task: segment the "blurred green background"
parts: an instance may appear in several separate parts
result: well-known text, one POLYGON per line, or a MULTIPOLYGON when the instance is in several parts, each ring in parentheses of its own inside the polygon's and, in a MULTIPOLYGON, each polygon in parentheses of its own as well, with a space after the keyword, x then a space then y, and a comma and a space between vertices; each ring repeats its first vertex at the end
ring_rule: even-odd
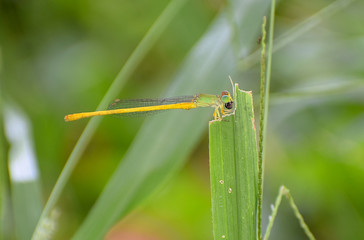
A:
MULTIPOLYGON (((318 239, 364 239, 364 82, 364 14, 364 2, 359 0, 348 6, 274 53, 271 88, 272 92, 268 128, 267 158, 265 170, 263 230, 266 226, 270 208, 282 183, 288 187, 311 230, 318 239)), ((166 0, 145 1, 28 1, 0 0, 1 88, 3 100, 16 102, 31 120, 35 151, 38 160, 44 201, 46 200, 70 153, 87 121, 65 123, 62 118, 69 113, 94 110, 124 63, 145 33, 167 4, 166 0)), ((113 228, 105 239, 212 239, 209 184, 207 122, 206 131, 181 172, 160 191, 113 228)), ((94 203, 143 122, 149 119, 123 119, 105 118, 101 124, 69 181, 58 205, 60 215, 54 239, 67 239, 75 232, 94 203)), ((121 98, 159 97, 165 92, 190 49, 204 34, 207 28, 217 14, 225 10, 226 2, 217 0, 188 1, 141 64, 120 93, 121 98)), ((277 7, 275 36, 278 37, 334 1, 324 0, 292 1, 279 1, 277 7)), ((286 201, 283 201, 270 239, 306 239, 286 201)), ((253 90, 253 95, 259 94, 259 64, 247 70, 242 68, 233 78, 244 90, 253 90)), ((13 239, 10 209, 7 216, 6 236, 13 239)), ((257 43, 254 49, 243 49, 245 57, 261 46, 257 43)), ((224 89, 215 89, 217 94, 224 89)))

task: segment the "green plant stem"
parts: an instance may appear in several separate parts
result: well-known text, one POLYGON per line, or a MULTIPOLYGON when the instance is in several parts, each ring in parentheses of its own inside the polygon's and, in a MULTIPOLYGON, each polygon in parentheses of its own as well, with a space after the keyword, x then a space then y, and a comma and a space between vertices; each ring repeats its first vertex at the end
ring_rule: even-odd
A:
POLYGON ((265 31, 266 23, 266 16, 263 17, 262 32, 262 37, 261 42, 262 46, 261 57, 261 72, 260 95, 260 118, 259 125, 260 129, 259 134, 259 141, 258 164, 258 207, 257 211, 258 219, 258 236, 261 240, 261 218, 262 220, 261 212, 262 208, 263 178, 263 141, 263 133, 262 129, 264 129, 263 122, 264 124, 263 118, 264 108, 265 110, 264 101, 265 86, 266 68, 266 64, 265 60, 266 56, 266 43, 265 45, 266 37, 266 29, 265 31))
POLYGON ((282 196, 285 195, 288 200, 291 207, 294 212, 295 215, 299 222, 301 227, 304 231, 307 237, 311 240, 315 240, 314 236, 305 222, 302 215, 300 213, 291 195, 289 190, 285 186, 281 186, 280 190, 272 210, 272 214, 269 218, 269 223, 267 227, 266 233, 263 240, 267 240, 269 238, 271 230, 272 229, 275 218, 278 212, 279 207, 282 199, 282 196))
POLYGON ((267 240, 269 238, 272 227, 276 216, 278 212, 279 207, 282 199, 283 193, 283 186, 281 186, 279 193, 277 197, 274 205, 272 209, 272 213, 270 217, 269 215, 269 221, 266 232, 264 238, 264 240, 267 240))
MULTIPOLYGON (((130 56, 116 77, 101 101, 96 110, 101 110, 106 108, 107 104, 111 102, 113 98, 115 98, 127 80, 135 70, 144 57, 156 42, 173 18, 182 7, 186 0, 172 0, 148 31, 144 37, 130 56)), ((58 200, 70 176, 78 162, 81 156, 103 118, 99 117, 97 118, 91 118, 76 144, 61 173, 54 187, 44 208, 33 235, 32 239, 36 239, 36 233, 40 229, 42 221, 45 219, 58 200)))
POLYGON ((271 5, 270 20, 269 33, 268 48, 267 65, 266 62, 266 47, 265 43, 266 33, 265 28, 266 22, 266 18, 263 19, 262 32, 262 41, 261 64, 261 78, 260 101, 260 122, 259 145, 258 168, 258 228, 258 236, 260 240, 262 238, 261 229, 261 213, 263 197, 264 171, 265 151, 267 122, 268 116, 269 96, 271 73, 272 58, 273 40, 274 26, 275 4, 275 0, 272 0, 271 5))

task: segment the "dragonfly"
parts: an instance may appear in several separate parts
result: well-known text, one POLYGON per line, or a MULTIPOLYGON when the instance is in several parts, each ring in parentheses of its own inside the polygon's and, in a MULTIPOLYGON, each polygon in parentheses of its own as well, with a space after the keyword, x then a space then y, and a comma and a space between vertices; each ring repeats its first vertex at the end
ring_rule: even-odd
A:
POLYGON ((165 110, 178 109, 188 110, 197 108, 208 107, 213 107, 214 111, 213 115, 215 120, 220 120, 221 116, 232 113, 234 111, 233 106, 234 100, 228 91, 222 91, 221 95, 205 94, 199 94, 192 96, 185 96, 155 99, 127 99, 125 100, 117 99, 111 104, 107 110, 99 111, 75 113, 65 116, 65 121, 73 121, 96 116, 117 115, 124 117, 146 115, 165 110))

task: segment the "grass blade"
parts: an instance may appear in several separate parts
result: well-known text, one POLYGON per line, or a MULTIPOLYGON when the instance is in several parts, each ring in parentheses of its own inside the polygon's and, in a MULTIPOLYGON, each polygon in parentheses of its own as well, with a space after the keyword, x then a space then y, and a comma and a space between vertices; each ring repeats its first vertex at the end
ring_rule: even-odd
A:
POLYGON ((209 132, 210 148, 210 172, 211 182, 212 204, 213 231, 214 239, 257 239, 257 198, 258 194, 257 171, 257 151, 252 96, 251 92, 247 92, 237 89, 238 85, 236 83, 236 109, 234 114, 225 117, 220 121, 214 121, 210 122, 209 132))

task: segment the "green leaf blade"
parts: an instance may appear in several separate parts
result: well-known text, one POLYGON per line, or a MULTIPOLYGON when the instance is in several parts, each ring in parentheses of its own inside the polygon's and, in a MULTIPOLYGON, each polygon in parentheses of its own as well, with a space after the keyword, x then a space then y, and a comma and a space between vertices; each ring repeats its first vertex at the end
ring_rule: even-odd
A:
POLYGON ((236 189, 235 174, 235 167, 233 161, 224 161, 225 158, 230 159, 234 159, 233 131, 225 131, 225 129, 234 129, 234 119, 232 115, 223 118, 223 121, 211 121, 209 129, 210 129, 209 139, 210 149, 210 172, 212 195, 212 209, 214 228, 213 234, 215 239, 226 238, 237 239, 238 234, 237 217, 237 212, 233 210, 237 204, 235 196, 236 192, 232 193, 232 189, 236 189))
POLYGON ((209 133, 210 145, 210 169, 212 200, 212 211, 214 235, 215 239, 257 239, 257 192, 258 188, 257 181, 257 151, 253 109, 251 92, 245 92, 237 89, 235 102, 237 107, 233 115, 226 116, 220 121, 214 121, 210 123, 209 133))

